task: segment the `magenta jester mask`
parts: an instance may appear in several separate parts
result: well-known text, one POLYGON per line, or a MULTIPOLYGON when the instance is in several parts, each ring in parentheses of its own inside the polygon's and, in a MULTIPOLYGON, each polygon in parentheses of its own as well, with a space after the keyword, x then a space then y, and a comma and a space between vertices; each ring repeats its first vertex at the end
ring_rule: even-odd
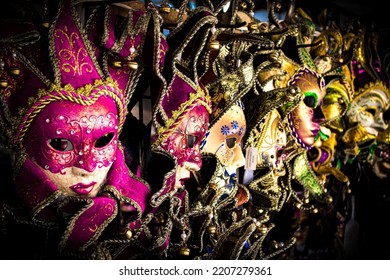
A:
POLYGON ((208 128, 209 115, 211 111, 211 100, 208 92, 200 80, 196 64, 183 66, 188 61, 195 61, 204 48, 210 29, 209 25, 216 22, 216 18, 206 9, 199 9, 190 16, 176 32, 171 33, 167 40, 170 47, 165 58, 164 75, 167 84, 155 93, 159 100, 154 109, 153 116, 153 126, 156 133, 153 137, 152 149, 158 153, 163 152, 175 161, 175 168, 167 173, 161 190, 154 194, 152 198, 152 204, 158 205, 166 194, 174 195, 178 189, 184 187, 184 183, 190 176, 190 172, 201 169, 200 143, 208 128), (156 197, 160 202, 155 201, 156 197))
POLYGON ((179 72, 175 76, 169 88, 165 94, 157 113, 161 113, 155 115, 158 135, 154 143, 155 150, 159 148, 169 153, 176 161, 177 165, 175 172, 175 182, 172 184, 177 187, 182 187, 184 183, 190 176, 190 171, 198 171, 202 166, 200 154, 200 144, 208 129, 209 115, 211 111, 211 102, 208 95, 207 90, 185 78, 183 74, 179 72), (163 112, 166 119, 164 126, 159 126, 159 120, 163 112))
POLYGON ((12 45, 0 51, 0 58, 7 67, 18 67, 20 74, 0 76, 6 80, 9 85, 1 90, 0 126, 2 143, 18 154, 15 170, 15 186, 22 203, 30 212, 32 220, 38 222, 57 222, 58 211, 64 210, 69 219, 59 246, 61 250, 84 251, 100 237, 103 231, 117 216, 120 202, 131 206, 133 218, 140 219, 150 195, 149 186, 130 172, 125 162, 123 149, 118 140, 127 112, 127 106, 137 82, 142 66, 137 69, 131 68, 130 59, 145 60, 142 65, 147 65, 141 44, 147 36, 151 36, 155 53, 148 53, 147 60, 156 55, 156 60, 163 61, 164 40, 160 40, 154 25, 159 24, 156 10, 151 7, 146 12, 130 11, 127 20, 129 27, 122 30, 123 34, 116 34, 115 19, 118 15, 114 9, 106 8, 103 14, 95 13, 91 15, 105 18, 96 18, 88 29, 82 28, 78 15, 70 1, 60 2, 57 16, 51 24, 47 39, 38 40, 40 34, 34 25, 8 26, 0 29, 5 41, 25 37, 25 41, 15 49, 12 45), (137 56, 129 57, 129 45, 137 56), (118 60, 123 67, 116 67, 118 60))
MULTIPOLYGON (((198 8, 182 23, 180 27, 171 33, 167 40, 169 47, 165 58, 164 73, 166 85, 152 94, 159 97, 153 112, 153 128, 155 133, 152 137, 152 153, 167 156, 174 165, 172 169, 164 173, 164 177, 158 191, 153 194, 149 202, 152 207, 150 215, 161 212, 167 217, 162 224, 157 216, 155 220, 162 227, 161 236, 151 240, 153 247, 160 251, 165 250, 170 242, 171 232, 166 230, 171 227, 170 222, 175 221, 172 226, 181 231, 184 239, 188 236, 189 228, 187 212, 189 208, 189 195, 185 187, 185 182, 191 177, 191 171, 199 170, 202 166, 200 154, 200 144, 208 128, 209 116, 211 112, 211 100, 208 92, 200 80, 198 74, 197 59, 205 46, 210 33, 211 25, 216 23, 217 19, 207 8, 198 8)), ((151 226, 154 232, 156 227, 152 221, 151 226)))

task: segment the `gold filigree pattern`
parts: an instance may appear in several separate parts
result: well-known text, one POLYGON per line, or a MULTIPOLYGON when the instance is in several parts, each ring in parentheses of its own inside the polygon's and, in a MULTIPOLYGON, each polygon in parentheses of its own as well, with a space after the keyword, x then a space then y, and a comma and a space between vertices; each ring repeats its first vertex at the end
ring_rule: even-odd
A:
POLYGON ((54 32, 54 37, 59 38, 61 42, 61 46, 69 46, 68 48, 64 48, 58 51, 59 58, 65 61, 70 61, 67 63, 63 62, 61 67, 64 72, 80 76, 87 73, 91 73, 93 68, 88 62, 84 62, 84 58, 88 56, 88 54, 84 48, 77 48, 77 52, 74 45, 79 39, 80 41, 79 35, 75 32, 68 34, 68 27, 64 25, 64 29, 57 28, 54 32))

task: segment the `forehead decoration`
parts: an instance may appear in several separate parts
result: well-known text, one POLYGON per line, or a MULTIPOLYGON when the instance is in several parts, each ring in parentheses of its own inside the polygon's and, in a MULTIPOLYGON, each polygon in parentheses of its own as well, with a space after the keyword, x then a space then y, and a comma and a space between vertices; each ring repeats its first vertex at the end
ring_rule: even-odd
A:
POLYGON ((289 82, 289 85, 295 85, 299 84, 300 89, 304 92, 307 91, 323 91, 325 88, 325 82, 322 76, 317 73, 316 72, 304 67, 297 70, 291 78, 289 82))

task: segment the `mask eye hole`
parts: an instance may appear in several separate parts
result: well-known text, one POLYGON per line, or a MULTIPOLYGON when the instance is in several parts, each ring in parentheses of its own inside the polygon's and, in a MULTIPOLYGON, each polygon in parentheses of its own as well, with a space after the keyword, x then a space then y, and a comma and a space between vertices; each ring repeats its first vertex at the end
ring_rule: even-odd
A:
POLYGON ((307 106, 311 108, 315 108, 317 104, 316 105, 316 100, 314 96, 308 95, 310 96, 305 96, 304 101, 304 102, 306 105, 307 106))
POLYGON ((383 117, 385 121, 389 121, 390 119, 390 109, 388 110, 387 110, 383 113, 383 117))
POLYGON ((229 148, 233 148, 235 146, 236 142, 236 138, 227 138, 226 141, 226 143, 229 148))
POLYGON ((311 108, 316 108, 318 104, 318 95, 314 92, 305 92, 305 96, 303 101, 305 104, 307 106, 311 108))
POLYGON ((109 133, 101 137, 96 140, 94 145, 96 148, 100 148, 104 147, 109 144, 114 137, 114 133, 109 133))
POLYGON ((376 108, 366 108, 365 111, 369 113, 373 116, 375 116, 377 112, 376 108))
POLYGON ((68 139, 62 138, 55 138, 49 140, 49 145, 53 148, 58 151, 64 152, 65 151, 70 151, 74 149, 73 145, 68 139))
POLYGON ((187 144, 188 148, 193 148, 197 140, 197 136, 191 135, 187 135, 187 144))

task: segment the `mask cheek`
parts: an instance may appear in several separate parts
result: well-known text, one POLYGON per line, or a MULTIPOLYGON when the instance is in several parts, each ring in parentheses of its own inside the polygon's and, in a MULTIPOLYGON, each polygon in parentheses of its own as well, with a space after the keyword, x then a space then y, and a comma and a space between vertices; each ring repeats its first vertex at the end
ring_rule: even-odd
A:
POLYGON ((262 152, 258 154, 258 161, 257 163, 262 166, 264 165, 267 166, 274 166, 275 164, 275 157, 276 151, 274 148, 270 148, 270 149, 262 151, 262 152))
POLYGON ((175 152, 173 153, 171 153, 176 159, 179 167, 183 167, 186 163, 190 161, 191 157, 191 155, 187 152, 189 152, 188 150, 179 148, 180 149, 175 150, 175 152))
POLYGON ((245 158, 240 145, 236 145, 234 149, 233 148, 234 153, 234 157, 231 164, 233 168, 237 169, 238 168, 245 165, 245 158))
POLYGON ((367 127, 371 127, 373 125, 374 121, 374 120, 371 114, 368 113, 363 111, 357 114, 357 122, 361 124, 362 126, 367 127))
POLYGON ((385 130, 386 128, 386 124, 384 120, 383 115, 381 112, 378 117, 375 120, 375 127, 379 129, 377 130, 385 130))
POLYGON ((58 173, 63 169, 70 166, 74 165, 75 160, 76 156, 74 151, 64 152, 58 152, 48 147, 46 143, 42 145, 41 144, 41 148, 36 147, 35 149, 31 149, 31 147, 26 147, 26 151, 30 157, 34 159, 41 168, 45 170, 49 170, 54 173, 58 173))
POLYGON ((219 160, 223 166, 230 166, 232 162, 234 157, 234 153, 233 150, 229 149, 226 145, 222 145, 220 149, 216 152, 216 155, 219 160))
MULTIPOLYGON (((348 108, 346 108, 346 104, 345 102, 341 103, 340 102, 324 100, 323 105, 322 103, 321 108, 326 120, 333 120, 341 116, 344 111, 348 108)), ((339 100, 343 100, 341 96, 340 95, 339 100)))
POLYGON ((178 160, 179 165, 184 161, 185 155, 183 146, 184 140, 183 142, 183 137, 178 135, 178 134, 173 133, 165 142, 162 143, 162 148, 169 153, 175 158, 178 160))
POLYGON ((190 149, 187 149, 186 154, 186 156, 185 161, 190 163, 195 166, 195 165, 199 167, 199 170, 202 166, 202 162, 199 155, 200 155, 200 149, 198 148, 194 148, 190 149))
POLYGON ((187 163, 189 162, 193 162, 193 154, 192 149, 191 149, 187 147, 183 148, 184 147, 178 147, 175 151, 173 155, 177 160, 177 162, 179 166, 183 166, 187 163))
POLYGON ((238 145, 231 149, 224 145, 224 146, 220 148, 216 154, 218 159, 219 159, 230 175, 231 174, 236 173, 237 168, 238 168, 245 165, 245 158, 243 154, 240 146, 238 146, 238 145))

